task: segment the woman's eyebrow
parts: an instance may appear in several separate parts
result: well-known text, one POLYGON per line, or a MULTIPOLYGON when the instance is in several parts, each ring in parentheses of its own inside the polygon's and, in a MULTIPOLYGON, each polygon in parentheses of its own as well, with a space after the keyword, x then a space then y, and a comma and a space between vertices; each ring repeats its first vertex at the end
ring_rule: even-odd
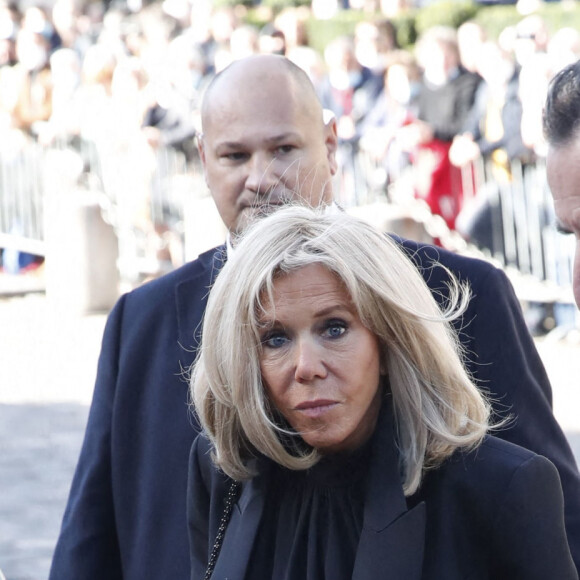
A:
POLYGON ((330 306, 323 308, 320 310, 315 312, 314 315, 317 317, 323 317, 328 315, 332 313, 339 312, 352 313, 352 309, 348 307, 348 305, 340 303, 337 303, 330 306))

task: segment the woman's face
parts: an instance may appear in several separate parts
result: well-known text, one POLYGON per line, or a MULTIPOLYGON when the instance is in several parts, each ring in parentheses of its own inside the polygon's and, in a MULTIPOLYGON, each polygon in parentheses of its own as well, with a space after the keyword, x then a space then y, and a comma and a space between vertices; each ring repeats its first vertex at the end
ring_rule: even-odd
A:
POLYGON ((261 335, 262 349, 260 358, 261 372, 265 388, 271 402, 308 444, 322 452, 335 452, 355 449, 365 442, 374 430, 380 406, 379 386, 381 370, 379 341, 362 323, 349 294, 338 279, 322 265, 314 264, 281 276, 274 282, 273 303, 265 299, 261 335))

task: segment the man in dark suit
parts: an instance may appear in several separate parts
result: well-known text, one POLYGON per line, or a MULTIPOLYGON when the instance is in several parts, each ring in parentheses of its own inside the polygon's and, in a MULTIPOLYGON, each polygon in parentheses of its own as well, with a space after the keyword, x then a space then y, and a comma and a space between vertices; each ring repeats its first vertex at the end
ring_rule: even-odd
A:
POLYGON ((573 283, 576 303, 580 308, 580 254, 579 250, 580 230, 580 191, 579 187, 580 169, 580 61, 566 67, 556 75, 550 86, 543 118, 544 132, 549 145, 546 168, 548 181, 554 200, 554 206, 559 228, 562 232, 575 235, 577 241, 573 283))
MULTIPOLYGON (((198 428, 188 409, 188 388, 186 371, 194 359, 208 291, 228 251, 235 251, 235 236, 258 213, 292 200, 332 208, 331 179, 336 170, 335 153, 337 142, 335 121, 325 123, 313 87, 302 71, 280 56, 255 56, 234 63, 210 84, 202 109, 203 135, 199 146, 207 182, 222 219, 231 233, 228 245, 206 252, 193 262, 122 297, 110 315, 104 335, 96 385, 84 442, 53 562, 50 580, 183 579, 190 577, 186 503, 188 455, 198 428)), ((480 385, 491 393, 498 416, 514 415, 511 426, 498 435, 550 458, 559 470, 564 489, 569 540, 578 566, 580 559, 580 476, 565 438, 551 412, 551 387, 524 323, 515 295, 504 273, 486 263, 457 256, 437 248, 401 241, 435 293, 446 295, 445 269, 432 267, 436 259, 462 279, 470 281, 474 297, 459 326, 470 371, 480 385)))

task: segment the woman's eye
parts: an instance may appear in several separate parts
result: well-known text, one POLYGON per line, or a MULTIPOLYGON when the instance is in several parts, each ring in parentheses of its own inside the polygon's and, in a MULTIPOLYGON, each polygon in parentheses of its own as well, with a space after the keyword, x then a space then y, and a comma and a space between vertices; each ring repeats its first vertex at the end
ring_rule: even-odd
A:
POLYGON ((337 338, 341 336, 346 332, 347 328, 346 323, 342 322, 329 322, 324 331, 324 335, 330 338, 337 338))
POLYGON ((283 333, 277 333, 273 334, 266 335, 262 340, 262 345, 269 348, 279 348, 285 345, 288 339, 283 333))

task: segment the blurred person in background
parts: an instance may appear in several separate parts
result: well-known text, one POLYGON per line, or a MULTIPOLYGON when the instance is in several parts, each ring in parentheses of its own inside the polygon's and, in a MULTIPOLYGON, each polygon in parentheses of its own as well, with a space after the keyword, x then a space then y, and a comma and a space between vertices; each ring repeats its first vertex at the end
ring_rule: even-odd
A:
POLYGON ((320 96, 323 107, 330 110, 336 115, 339 139, 346 142, 355 136, 357 126, 364 118, 375 102, 383 86, 383 79, 368 68, 360 64, 356 57, 354 39, 348 36, 342 36, 329 43, 324 52, 324 56, 328 71, 325 79, 320 88, 320 96))
POLYGON ((479 80, 478 76, 465 70, 460 62, 456 31, 446 27, 433 27, 425 32, 418 41, 416 48, 417 60, 422 69, 422 77, 417 102, 417 119, 399 130, 398 138, 403 148, 411 154, 416 178, 415 188, 417 197, 424 200, 434 214, 442 216, 449 228, 454 230, 455 220, 462 205, 462 187, 460 170, 450 164, 448 153, 454 138, 461 130, 474 101, 479 80))
POLYGON ((51 115, 38 134, 38 141, 46 145, 53 143, 55 139, 59 138, 65 143, 73 136, 71 120, 71 107, 81 82, 81 59, 75 51, 69 48, 62 48, 55 51, 50 58, 50 65, 52 76, 52 98, 51 115))
MULTIPOLYGON (((34 171, 21 171, 21 167, 40 167, 41 153, 33 145, 52 113, 52 102, 53 82, 49 59, 53 45, 58 46, 58 39, 43 10, 35 5, 27 6, 20 21, 15 7, 8 5, 2 13, 4 28, 14 39, 14 54, 12 59, 12 38, 6 46, 8 60, 0 69, 0 135, 3 172, 4 202, 15 205, 20 204, 19 197, 31 197, 33 192, 38 191, 40 176, 34 171)), ((37 268, 44 262, 42 257, 12 249, 0 250, 2 268, 12 274, 21 274, 37 268)), ((10 221, 4 225, 11 234, 21 235, 25 233, 23 220, 10 217, 10 221)))
POLYGON ((206 60, 206 66, 215 70, 216 56, 219 61, 218 53, 229 51, 230 41, 232 33, 239 25, 239 21, 236 15, 233 7, 223 7, 212 9, 209 19, 209 25, 205 30, 200 30, 197 24, 196 4, 192 2, 191 13, 191 27, 195 41, 199 41, 206 60))
POLYGON ((520 95, 523 105, 522 134, 525 142, 536 154, 541 159, 545 159, 547 152, 547 145, 542 127, 542 114, 545 103, 545 96, 548 92, 548 87, 551 80, 560 70, 576 61, 580 56, 580 33, 576 30, 569 28, 560 28, 549 38, 546 51, 536 51, 522 68, 520 74, 520 95))
POLYGON ((559 28, 550 38, 547 47, 547 52, 550 64, 553 71, 557 72, 567 66, 577 61, 580 56, 580 32, 576 29, 569 27, 559 28))
POLYGON ((23 14, 21 24, 21 28, 40 34, 48 41, 48 45, 49 53, 51 53, 62 45, 62 41, 52 22, 49 13, 42 4, 36 4, 32 3, 25 8, 23 14))
POLYGON ((474 105, 469 113, 461 134, 455 137, 449 155, 452 163, 463 170, 465 189, 473 183, 474 195, 466 200, 456 222, 456 228, 466 239, 479 247, 489 249, 493 255, 503 251, 503 235, 501 207, 497 201, 499 185, 511 181, 511 163, 516 159, 529 162, 531 152, 523 143, 521 131, 522 105, 519 96, 518 72, 512 55, 504 53, 496 42, 488 41, 481 45, 476 67, 483 80, 478 87, 474 105), (484 165, 479 171, 474 171, 472 164, 481 159, 484 165), (484 174, 486 182, 478 182, 476 178, 484 174))
POLYGON ((376 74, 381 75, 385 72, 389 59, 390 54, 394 51, 400 48, 397 39, 397 30, 393 22, 388 19, 379 19, 381 20, 363 21, 357 23, 354 34, 355 50, 356 58, 361 65, 371 70, 376 74))
POLYGON ((545 148, 542 131, 542 112, 549 81, 554 73, 551 66, 547 51, 549 40, 549 34, 545 22, 539 15, 533 14, 523 19, 513 28, 512 47, 519 70, 519 88, 522 105, 522 135, 525 143, 539 155, 545 157, 545 148))
POLYGON ((204 56, 200 46, 193 43, 191 38, 182 34, 170 41, 165 61, 162 70, 149 86, 150 101, 147 106, 143 120, 143 130, 149 144, 155 148, 169 146, 183 153, 189 163, 198 156, 193 145, 195 133, 196 112, 199 108, 201 94, 209 77, 204 56))
MULTIPOLYGON (((61 42, 61 47, 73 49, 80 57, 83 57, 87 49, 95 42, 97 31, 88 14, 89 10, 88 7, 80 8, 75 0, 57 0, 52 7, 51 20, 55 30, 59 37, 61 42)), ((91 6, 91 10, 97 10, 99 9, 91 6)))
POLYGON ((0 2, 0 76, 3 68, 13 66, 16 62, 16 52, 15 48, 17 32, 18 32, 21 15, 16 4, 5 2, 0 2))
POLYGON ((375 104, 359 127, 360 138, 359 146, 372 160, 375 165, 384 170, 384 186, 388 188, 392 184, 400 182, 406 169, 410 166, 409 153, 402 150, 401 145, 397 138, 400 128, 414 121, 417 117, 417 100, 421 75, 419 68, 412 54, 403 50, 392 51, 386 61, 386 69, 384 75, 384 86, 375 104))
POLYGON ((325 78, 326 72, 326 66, 323 58, 318 51, 308 46, 297 46, 286 50, 286 57, 306 72, 315 88, 318 96, 320 93, 320 87, 325 78))
POLYGON ((261 28, 259 35, 259 52, 263 54, 271 54, 286 55, 287 50, 285 36, 283 32, 270 23, 268 23, 261 28))
POLYGON ((359 128, 365 118, 374 105, 383 86, 383 78, 366 67, 362 66, 356 58, 354 39, 350 36, 343 36, 335 39, 328 44, 324 51, 327 73, 320 84, 318 90, 322 106, 326 109, 333 112, 336 118, 339 143, 337 158, 340 169, 340 180, 341 202, 351 205, 356 202, 365 186, 366 178, 357 161, 359 128))
POLYGON ((461 66, 469 72, 474 74, 479 75, 477 63, 479 56, 479 52, 486 39, 486 34, 482 27, 477 22, 469 21, 460 25, 457 30, 457 41, 461 66))
POLYGON ((513 41, 513 49, 516 60, 521 68, 525 66, 534 55, 540 53, 546 53, 549 40, 549 34, 547 26, 544 20, 538 14, 533 14, 524 18, 515 25, 515 38, 513 41))
POLYGON ((37 133, 36 125, 49 119, 52 111, 52 94, 53 84, 49 58, 50 54, 50 40, 41 32, 22 27, 18 33, 16 40, 16 49, 17 63, 13 67, 11 87, 12 97, 8 110, 11 116, 13 127, 32 135, 37 133))
MULTIPOLYGON (((259 53, 259 30, 255 25, 244 24, 235 28, 230 38, 229 49, 231 61, 248 57, 259 53)), ((220 66, 220 70, 227 66, 225 58, 220 66)))
POLYGON ((284 8, 280 13, 275 16, 274 21, 274 26, 278 29, 284 34, 287 51, 288 50, 301 46, 309 46, 309 40, 308 35, 307 22, 311 15, 310 9, 305 6, 284 8))

